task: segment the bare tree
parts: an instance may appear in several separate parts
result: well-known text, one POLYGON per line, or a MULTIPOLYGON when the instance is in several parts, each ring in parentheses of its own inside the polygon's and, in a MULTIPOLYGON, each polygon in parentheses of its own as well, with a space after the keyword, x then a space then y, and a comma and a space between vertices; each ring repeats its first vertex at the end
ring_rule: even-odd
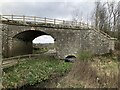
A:
POLYGON ((118 29, 117 25, 118 15, 118 6, 117 2, 114 1, 110 2, 103 2, 97 1, 99 2, 95 2, 95 8, 93 18, 94 16, 95 27, 98 29, 108 33, 109 35, 111 33, 112 36, 116 36, 116 34, 115 34, 118 29))
POLYGON ((117 3, 114 1, 110 2, 107 2, 107 7, 108 15, 109 23, 109 27, 110 31, 114 31, 114 32, 118 29, 116 28, 117 26, 117 19, 118 7, 117 3))
POLYGON ((95 26, 98 30, 99 28, 99 14, 100 2, 95 2, 95 13, 94 11, 95 16, 92 16, 96 18, 94 18, 95 20, 95 26))
POLYGON ((75 23, 79 21, 80 17, 79 9, 74 9, 72 13, 72 21, 76 22, 75 23))
POLYGON ((103 31, 107 31, 108 29, 106 26, 108 25, 107 21, 107 17, 106 8, 104 5, 101 5, 99 11, 99 29, 103 31))
POLYGON ((75 8, 72 12, 72 21, 74 22, 72 22, 74 25, 77 24, 77 23, 82 21, 82 11, 80 14, 80 10, 77 8, 75 8))
POLYGON ((83 14, 82 10, 81 12, 79 8, 75 8, 72 12, 72 21, 73 25, 78 25, 82 27, 82 26, 85 27, 85 26, 88 27, 89 25, 88 20, 89 22, 89 14, 87 12, 86 17, 84 12, 83 14), (84 14, 84 18, 83 16, 84 14))
POLYGON ((106 26, 108 25, 107 20, 107 12, 106 14, 107 11, 105 6, 105 2, 103 5, 100 1, 96 1, 98 2, 95 2, 95 4, 94 17, 93 15, 95 22, 95 27, 100 30, 104 30, 103 31, 107 30, 107 27, 106 26))
POLYGON ((118 34, 117 37, 118 35, 118 40, 120 40, 120 1, 118 4, 118 17, 117 20, 118 18, 117 24, 118 30, 118 34))

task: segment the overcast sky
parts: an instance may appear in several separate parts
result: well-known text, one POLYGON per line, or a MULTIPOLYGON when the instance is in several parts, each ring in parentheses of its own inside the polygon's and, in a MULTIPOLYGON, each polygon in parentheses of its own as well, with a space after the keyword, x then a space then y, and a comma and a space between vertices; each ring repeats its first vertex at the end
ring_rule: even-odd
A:
MULTIPOLYGON (((22 15, 35 16, 44 17, 60 19, 71 20, 72 18, 72 14, 75 9, 78 9, 78 12, 82 13, 81 16, 82 14, 83 20, 86 21, 87 19, 87 15, 89 16, 88 19, 89 21, 90 19, 90 17, 94 8, 94 1, 96 0, 1 0, 0 3, 0 14, 11 14, 22 15)), ((114 1, 118 1, 120 0, 116 0, 114 1)), ((111 0, 107 0, 109 1, 111 0)))
POLYGON ((75 9, 79 9, 79 12, 82 12, 84 17, 87 16, 88 13, 92 13, 90 12, 92 11, 94 6, 94 2, 8 2, 4 3, 1 5, 2 9, 1 7, 1 11, 0 13, 5 14, 11 14, 26 15, 30 15, 44 17, 52 18, 65 19, 69 20, 73 17, 71 17, 73 12, 75 9))

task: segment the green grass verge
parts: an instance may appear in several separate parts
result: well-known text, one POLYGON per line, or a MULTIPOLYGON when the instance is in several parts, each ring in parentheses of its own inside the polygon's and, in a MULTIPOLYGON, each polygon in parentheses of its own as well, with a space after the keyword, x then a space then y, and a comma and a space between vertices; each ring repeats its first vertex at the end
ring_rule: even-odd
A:
POLYGON ((77 55, 79 59, 79 60, 86 61, 92 58, 94 56, 88 51, 83 51, 79 53, 77 54, 79 55, 77 55))
POLYGON ((50 49, 46 48, 33 48, 33 53, 36 54, 44 53, 48 51, 50 49))
POLYGON ((51 57, 47 58, 49 57, 42 57, 42 58, 33 60, 31 59, 32 60, 27 60, 16 65, 16 66, 8 68, 9 69, 4 69, 3 78, 3 86, 6 88, 14 88, 19 87, 25 84, 33 85, 38 82, 42 82, 43 80, 47 80, 51 74, 52 75, 54 73, 56 73, 61 74, 61 75, 70 70, 71 65, 72 65, 71 63, 67 63, 63 61, 61 61, 51 57))

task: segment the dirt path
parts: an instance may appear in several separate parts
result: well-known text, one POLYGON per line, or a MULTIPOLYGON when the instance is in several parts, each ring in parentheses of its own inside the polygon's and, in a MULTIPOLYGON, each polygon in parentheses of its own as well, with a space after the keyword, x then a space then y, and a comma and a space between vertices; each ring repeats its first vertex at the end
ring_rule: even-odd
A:
POLYGON ((88 62, 82 61, 79 60, 74 63, 73 67, 69 73, 58 82, 56 87, 59 88, 69 88, 67 87, 72 88, 105 88, 103 87, 110 88, 116 88, 118 85, 118 63, 115 61, 110 60, 110 58, 106 58, 98 57, 96 58, 94 58, 93 61, 88 62), (102 60, 106 59, 105 60, 105 61, 102 60))

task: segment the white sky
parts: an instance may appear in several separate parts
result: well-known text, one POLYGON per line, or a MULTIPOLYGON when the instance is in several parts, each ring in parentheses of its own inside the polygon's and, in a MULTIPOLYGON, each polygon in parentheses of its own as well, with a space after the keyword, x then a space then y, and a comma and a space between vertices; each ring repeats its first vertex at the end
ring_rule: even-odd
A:
MULTIPOLYGON (((72 16, 73 10, 77 9, 79 10, 78 12, 82 13, 83 20, 86 21, 87 21, 87 15, 90 16, 91 16, 92 12, 94 8, 94 1, 97 1, 95 0, 0 0, 0 14, 7 14, 12 15, 10 14, 21 15, 36 16, 43 17, 54 18, 58 19, 71 20, 72 18, 72 16)), ((54 40, 49 37, 43 36, 45 37, 40 37, 39 39, 35 39, 34 42, 38 42, 40 41, 41 43, 45 42, 45 41, 49 43, 50 42, 54 42, 52 41, 54 40)), ((100 0, 103 1, 114 1, 112 0, 100 0)), ((89 22, 91 19, 91 17, 88 17, 89 22)), ((120 0, 114 0, 117 2, 120 0)))
POLYGON ((47 35, 44 35, 40 36, 34 39, 33 42, 34 43, 54 43, 54 38, 50 37, 52 36, 47 35))
POLYGON ((1 5, 0 3, 1 7, 0 13, 3 14, 11 14, 24 15, 28 15, 32 16, 31 15, 35 16, 46 17, 50 18, 65 19, 69 20, 73 17, 71 17, 72 13, 75 8, 79 8, 79 12, 84 12, 84 15, 82 16, 86 17, 88 13, 90 13, 94 6, 94 3, 92 2, 86 2, 88 3, 84 2, 33 2, 30 0, 30 2, 24 2, 26 1, 22 2, 23 1, 19 2, 5 2, 7 3, 3 2, 1 5))

